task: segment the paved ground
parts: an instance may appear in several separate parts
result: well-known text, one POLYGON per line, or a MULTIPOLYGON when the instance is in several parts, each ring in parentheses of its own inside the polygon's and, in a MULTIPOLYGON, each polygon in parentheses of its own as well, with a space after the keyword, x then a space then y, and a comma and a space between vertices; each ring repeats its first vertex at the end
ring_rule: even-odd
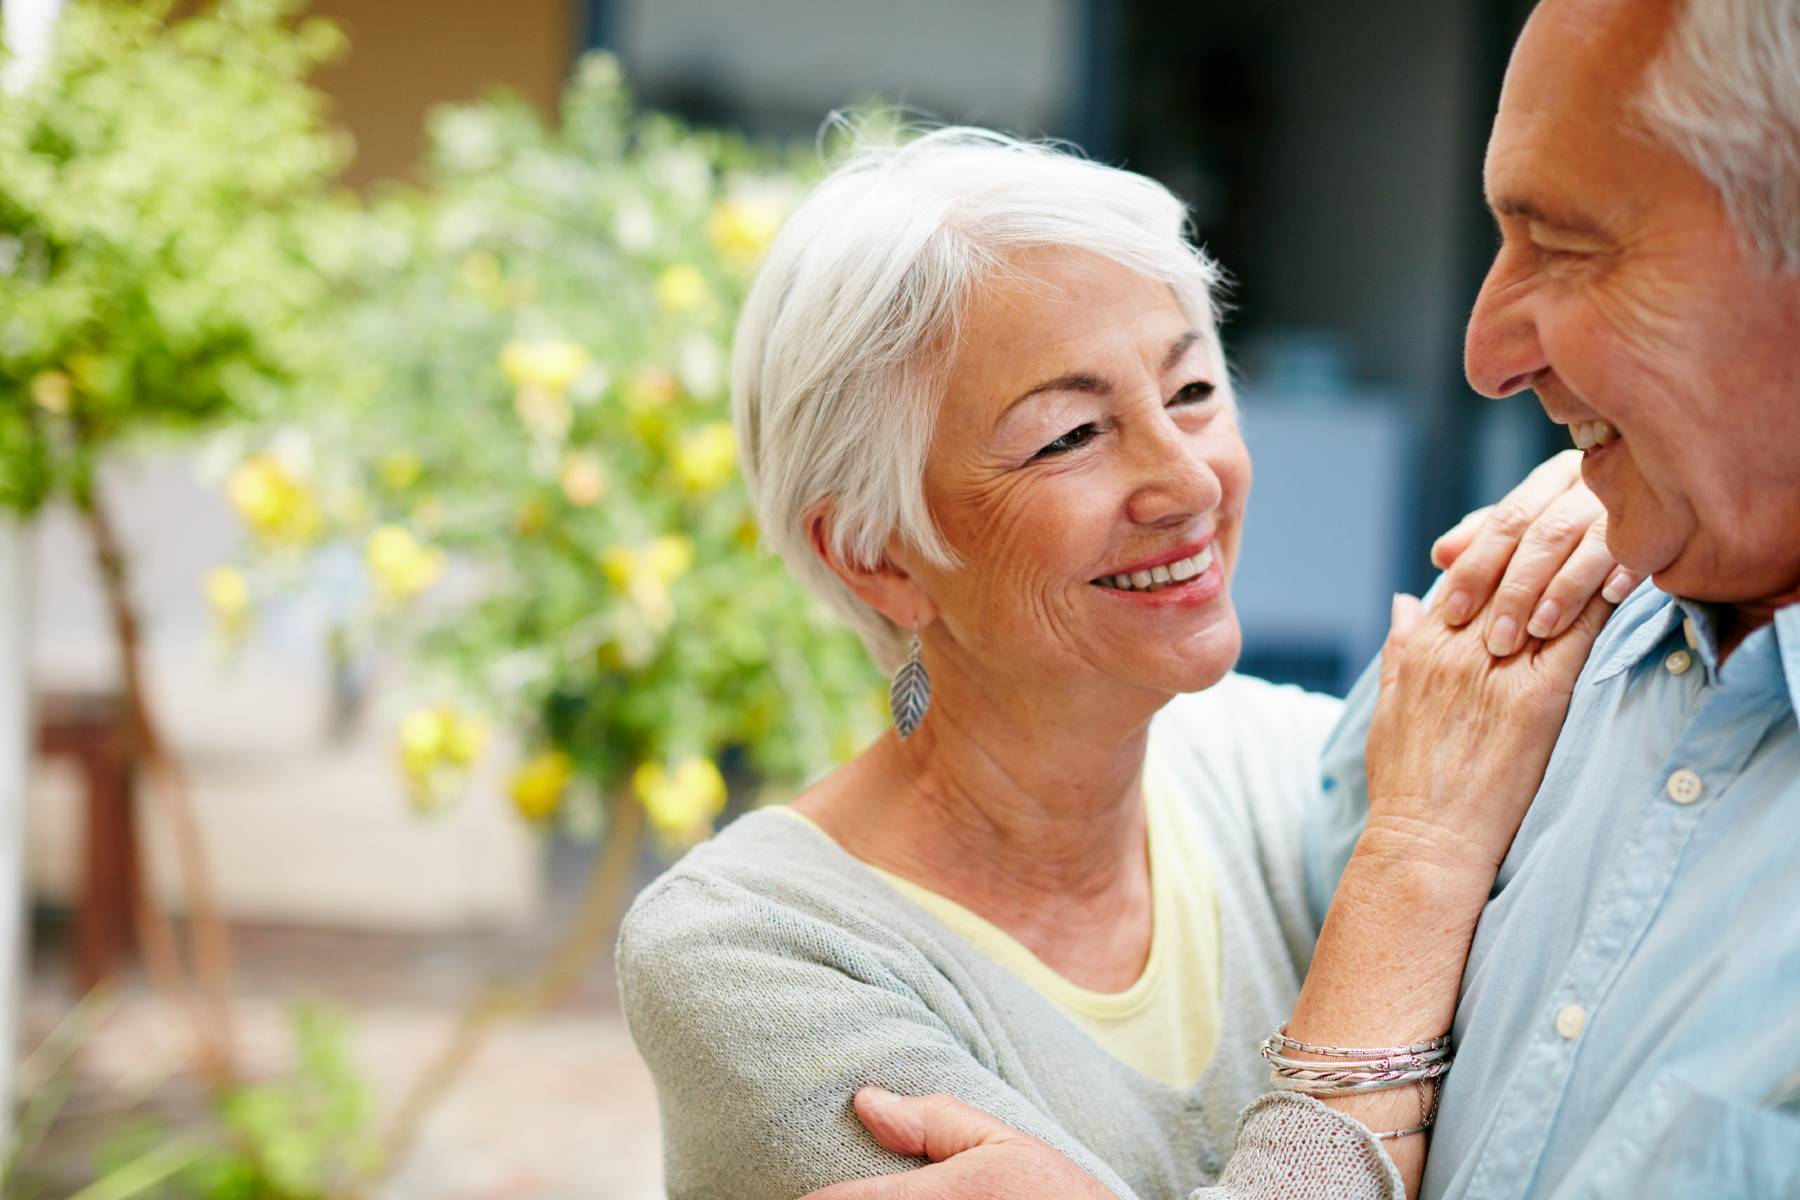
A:
MULTIPOLYGON (((608 966, 601 962, 565 1011, 498 1032, 423 1130, 419 1146, 379 1200, 649 1200, 662 1194, 654 1091, 622 1025, 608 966)), ((553 938, 561 905, 554 905, 544 928, 506 935, 403 937, 271 929, 238 931, 241 1041, 251 1071, 276 1071, 290 1052, 285 1010, 297 996, 324 999, 345 1012, 354 1023, 354 1058, 381 1102, 389 1103, 440 1042, 464 999, 485 980, 536 961, 553 938)), ((83 1045, 75 1073, 76 1090, 34 1161, 66 1190, 88 1181, 99 1128, 116 1128, 119 1112, 151 1110, 176 1119, 199 1104, 194 1089, 181 1081, 182 1025, 135 980, 127 980, 117 1008, 83 1045)), ((72 1001, 60 927, 42 923, 27 988, 22 1043, 29 1050, 69 1011, 72 1001)))

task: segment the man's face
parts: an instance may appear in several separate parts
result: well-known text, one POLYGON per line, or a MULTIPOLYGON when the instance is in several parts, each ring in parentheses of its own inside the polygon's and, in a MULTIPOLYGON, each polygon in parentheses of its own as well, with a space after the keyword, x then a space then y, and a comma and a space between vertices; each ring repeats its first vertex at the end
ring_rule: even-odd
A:
POLYGON ((1546 0, 1535 12, 1513 55, 1488 150, 1485 187, 1503 238, 1466 332, 1466 370, 1472 387, 1494 398, 1531 388, 1552 420, 1567 426, 1584 451, 1583 476, 1608 509, 1608 544, 1622 563, 1653 575, 1664 590, 1702 600, 1746 605, 1800 593, 1800 278, 1771 275, 1743 255, 1715 188, 1646 133, 1631 107, 1644 73, 1679 14, 1677 0, 1546 0))

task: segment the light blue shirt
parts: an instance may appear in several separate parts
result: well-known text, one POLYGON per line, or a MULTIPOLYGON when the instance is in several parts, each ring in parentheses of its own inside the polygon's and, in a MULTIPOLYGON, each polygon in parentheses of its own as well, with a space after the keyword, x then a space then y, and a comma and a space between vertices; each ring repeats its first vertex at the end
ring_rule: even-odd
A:
MULTIPOLYGON (((1454 1025, 1455 1065, 1446 1082, 1422 1188, 1426 1198, 1589 1197, 1800 1198, 1800 605, 1787 607, 1718 665, 1714 620, 1704 607, 1670 597, 1646 583, 1617 610, 1590 655, 1538 795, 1515 839, 1476 932, 1454 1025)), ((1310 824, 1306 851, 1310 902, 1320 919, 1367 812, 1363 748, 1378 692, 1373 667, 1354 689, 1322 762, 1324 819, 1310 824)))

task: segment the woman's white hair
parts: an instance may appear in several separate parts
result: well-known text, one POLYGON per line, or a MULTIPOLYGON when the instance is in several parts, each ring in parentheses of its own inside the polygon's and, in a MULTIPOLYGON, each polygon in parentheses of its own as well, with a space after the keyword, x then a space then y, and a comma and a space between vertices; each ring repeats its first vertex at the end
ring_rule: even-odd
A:
POLYGON ((1646 76, 1638 107, 1653 132, 1717 187, 1745 250, 1774 272, 1800 272, 1800 0, 1687 0, 1676 27, 1646 76))
POLYGON ((1092 162, 1056 145, 1024 142, 986 130, 953 126, 888 144, 862 145, 803 201, 775 238, 739 318, 733 355, 732 399, 743 470, 767 543, 860 633, 875 659, 890 667, 903 656, 906 634, 855 597, 812 548, 807 524, 821 505, 829 505, 831 547, 842 561, 875 566, 895 535, 936 564, 956 564, 923 499, 923 469, 962 315, 975 289, 1006 271, 1017 252, 1028 247, 1075 247, 1111 259, 1171 288, 1183 310, 1217 353, 1212 291, 1220 277, 1214 262, 1187 242, 1185 208, 1163 186, 1145 177, 1092 162))

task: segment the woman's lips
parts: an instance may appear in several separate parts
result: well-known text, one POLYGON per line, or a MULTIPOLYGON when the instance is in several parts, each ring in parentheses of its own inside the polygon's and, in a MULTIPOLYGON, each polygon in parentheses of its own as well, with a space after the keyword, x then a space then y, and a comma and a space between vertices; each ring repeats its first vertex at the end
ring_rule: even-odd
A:
POLYGON ((1207 564, 1199 573, 1187 579, 1154 587, 1150 590, 1124 589, 1096 581, 1091 585, 1110 598, 1144 608, 1196 608, 1209 603, 1224 591, 1224 577, 1222 565, 1208 547, 1206 551, 1207 564))

